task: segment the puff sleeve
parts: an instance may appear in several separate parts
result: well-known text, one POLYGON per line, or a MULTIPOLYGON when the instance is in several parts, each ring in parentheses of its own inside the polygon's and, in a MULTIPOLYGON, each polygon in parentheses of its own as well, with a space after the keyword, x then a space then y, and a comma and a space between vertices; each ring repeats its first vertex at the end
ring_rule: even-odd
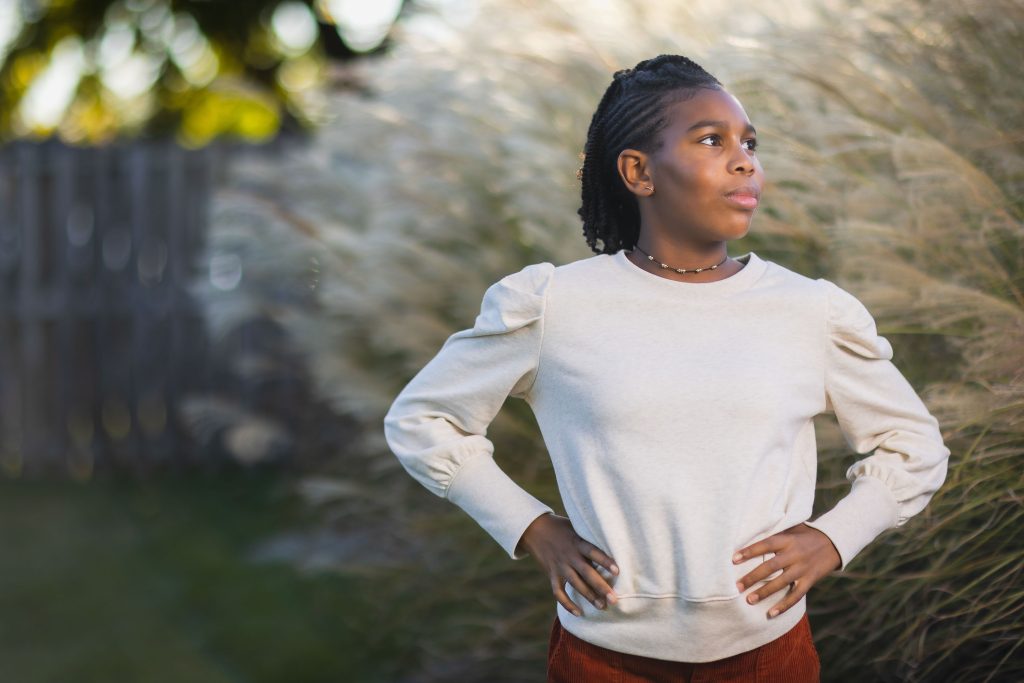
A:
POLYGON ((488 427, 508 396, 525 398, 535 379, 543 332, 546 298, 554 267, 552 263, 534 263, 493 283, 486 291, 474 327, 451 334, 435 356, 410 381, 393 402, 383 421, 386 441, 405 469, 431 492, 456 504, 489 533, 514 560, 527 555, 515 551, 521 536, 535 518, 553 510, 520 487, 500 469, 493 459, 494 443, 486 437, 488 427))
POLYGON ((859 454, 872 454, 853 463, 846 471, 846 479, 852 483, 850 492, 830 510, 808 525, 825 533, 841 555, 840 571, 845 570, 854 556, 885 530, 901 526, 924 508, 945 480, 950 452, 945 445, 937 422, 910 384, 892 363, 893 351, 888 339, 877 334, 875 321, 863 304, 851 294, 828 280, 819 278, 827 290, 828 312, 825 371, 826 411, 833 411, 847 443, 859 454))

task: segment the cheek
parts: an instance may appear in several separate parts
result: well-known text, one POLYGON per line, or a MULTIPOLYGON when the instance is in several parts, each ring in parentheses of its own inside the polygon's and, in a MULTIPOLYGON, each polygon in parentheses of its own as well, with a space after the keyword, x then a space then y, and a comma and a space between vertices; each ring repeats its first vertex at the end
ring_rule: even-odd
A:
POLYGON ((688 206, 707 204, 719 191, 720 181, 716 182, 714 174, 699 166, 678 165, 667 170, 668 180, 675 189, 679 203, 688 206))
POLYGON ((692 174, 689 178, 687 186, 688 194, 692 203, 706 205, 716 203, 720 197, 722 189, 722 182, 720 176, 709 172, 701 172, 698 170, 692 174))

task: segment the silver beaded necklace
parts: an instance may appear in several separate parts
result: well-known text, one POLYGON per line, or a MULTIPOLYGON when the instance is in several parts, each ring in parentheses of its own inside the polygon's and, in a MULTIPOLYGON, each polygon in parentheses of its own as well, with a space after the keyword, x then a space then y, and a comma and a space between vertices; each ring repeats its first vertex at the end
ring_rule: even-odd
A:
POLYGON ((728 254, 718 263, 711 266, 692 269, 675 268, 655 260, 653 256, 645 252, 636 245, 633 248, 640 252, 646 256, 648 260, 653 261, 659 264, 661 268, 672 270, 678 273, 699 273, 706 270, 714 270, 725 262, 728 258, 728 254))

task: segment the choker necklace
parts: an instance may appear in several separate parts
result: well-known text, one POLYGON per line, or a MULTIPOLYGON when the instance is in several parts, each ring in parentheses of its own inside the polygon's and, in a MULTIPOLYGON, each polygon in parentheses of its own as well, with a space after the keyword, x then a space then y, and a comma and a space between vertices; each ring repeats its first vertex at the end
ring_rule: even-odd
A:
POLYGON ((654 259, 655 258, 645 252, 636 245, 633 248, 640 252, 646 256, 648 260, 653 261, 659 264, 661 268, 673 270, 678 273, 699 273, 706 270, 714 270, 725 262, 728 258, 728 254, 718 263, 711 266, 693 269, 689 269, 675 268, 654 259))

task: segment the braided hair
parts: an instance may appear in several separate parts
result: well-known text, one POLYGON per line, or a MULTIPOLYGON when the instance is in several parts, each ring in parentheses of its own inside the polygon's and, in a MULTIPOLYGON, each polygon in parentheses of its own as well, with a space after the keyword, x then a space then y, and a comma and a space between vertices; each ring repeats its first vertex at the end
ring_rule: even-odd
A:
POLYGON ((576 174, 582 185, 582 204, 577 212, 583 221, 583 234, 593 252, 612 254, 623 248, 632 249, 639 235, 640 215, 636 198, 626 187, 617 171, 617 157, 623 149, 629 148, 652 153, 661 146, 660 133, 669 123, 664 111, 673 103, 692 98, 700 88, 721 89, 722 84, 695 62, 684 56, 665 54, 639 62, 635 67, 616 71, 592 118, 582 158, 584 162, 576 174), (599 238, 603 243, 603 249, 595 246, 599 238))

